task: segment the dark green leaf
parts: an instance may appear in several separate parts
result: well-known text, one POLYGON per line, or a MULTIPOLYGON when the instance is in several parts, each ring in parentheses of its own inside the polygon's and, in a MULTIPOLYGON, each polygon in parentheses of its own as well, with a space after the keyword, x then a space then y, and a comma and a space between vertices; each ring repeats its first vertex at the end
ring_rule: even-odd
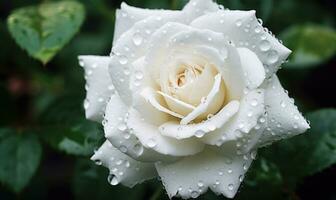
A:
POLYGON ((280 169, 283 176, 286 181, 293 186, 303 177, 311 175, 316 173, 336 163, 336 109, 324 109, 308 114, 307 117, 311 124, 311 128, 308 132, 288 140, 283 141, 273 145, 269 150, 265 150, 265 154, 269 159, 274 161, 280 169))
POLYGON ((256 199, 284 199, 285 195, 282 190, 282 177, 279 170, 275 164, 271 162, 261 156, 253 163, 251 168, 247 174, 245 179, 242 184, 240 192, 237 195, 237 199, 241 200, 256 199))
POLYGON ((63 96, 54 100, 44 112, 41 117, 42 122, 43 126, 41 133, 43 139, 48 142, 51 146, 58 150, 74 155, 80 155, 87 156, 92 154, 94 149, 99 146, 100 143, 103 136, 102 130, 102 126, 94 122, 89 121, 84 118, 84 114, 82 111, 82 102, 78 96, 74 95, 67 96, 63 96))
POLYGON ((16 192, 20 192, 29 182, 31 178, 35 172, 40 162, 41 156, 41 147, 39 142, 36 136, 25 132, 19 135, 16 134, 15 131, 7 129, 0 129, 0 181, 9 186, 12 190, 16 192))
POLYGON ((79 29, 84 19, 85 12, 83 7, 80 3, 73 1, 59 1, 61 2, 43 3, 37 6, 31 6, 18 9, 12 12, 7 21, 9 30, 15 41, 33 57, 46 64, 69 40, 70 40, 79 29))
POLYGON ((284 31, 280 36, 283 40, 285 45, 293 51, 293 52, 286 66, 289 68, 305 68, 315 66, 327 60, 335 54, 336 50, 336 32, 332 28, 324 27, 316 25, 304 25, 302 26, 294 26, 284 31))

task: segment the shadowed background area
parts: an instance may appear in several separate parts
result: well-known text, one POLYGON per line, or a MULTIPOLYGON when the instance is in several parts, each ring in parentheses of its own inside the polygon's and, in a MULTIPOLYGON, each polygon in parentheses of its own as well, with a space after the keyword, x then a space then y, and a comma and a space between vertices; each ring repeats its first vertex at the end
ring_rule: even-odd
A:
MULTIPOLYGON (((0 162, 0 200, 23 199, 137 199, 168 199, 159 180, 150 180, 131 189, 121 186, 110 186, 107 180, 108 170, 95 164, 88 159, 103 140, 102 125, 86 120, 84 116, 83 101, 85 97, 85 89, 84 70, 78 66, 77 55, 108 55, 112 45, 115 11, 122 2, 118 0, 79 0, 74 4, 69 4, 64 12, 71 17, 69 21, 63 21, 54 32, 42 32, 40 25, 41 16, 35 15, 36 10, 42 3, 56 5, 51 3, 62 1, 12 0, 0 0, 0 162), (51 43, 51 50, 33 48, 36 43, 28 29, 22 29, 22 21, 27 24, 26 17, 32 20, 28 27, 44 34, 58 34, 57 39, 51 43), (23 12, 17 12, 18 8, 23 8, 23 12)), ((279 142, 267 148, 260 149, 257 159, 248 173, 235 199, 322 199, 329 200, 336 199, 335 181, 336 177, 336 87, 335 78, 336 70, 336 4, 334 0, 217 0, 216 2, 229 9, 256 10, 258 16, 263 22, 293 53, 278 73, 282 83, 303 113, 310 121, 312 127, 307 133, 288 140, 279 142)), ((181 9, 187 0, 126 0, 129 5, 146 8, 181 9)), ((209 192, 198 198, 207 200, 226 199, 209 192)), ((56 7, 44 7, 46 12, 53 12, 56 7)), ((63 14, 56 13, 54 17, 60 21, 63 14)))

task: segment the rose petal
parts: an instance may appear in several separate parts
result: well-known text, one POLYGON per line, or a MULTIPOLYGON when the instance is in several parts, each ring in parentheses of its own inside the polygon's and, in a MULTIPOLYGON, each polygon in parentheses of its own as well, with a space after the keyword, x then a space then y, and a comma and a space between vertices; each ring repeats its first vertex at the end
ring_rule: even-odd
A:
POLYGON ((252 138, 251 135, 252 134, 251 129, 255 127, 259 118, 264 112, 264 91, 260 89, 257 89, 250 92, 244 96, 240 103, 240 107, 238 112, 229 122, 225 124, 220 128, 217 129, 209 134, 205 135, 201 140, 210 145, 225 146, 223 143, 230 141, 235 141, 240 138, 252 138))
POLYGON ((245 79, 247 87, 250 89, 254 89, 260 86, 263 82, 265 78, 265 71, 263 65, 260 61, 256 54, 251 51, 247 48, 237 48, 240 58, 242 67, 245 75, 245 79))
POLYGON ((161 95, 165 98, 165 102, 166 101, 168 106, 171 110, 175 111, 180 114, 184 116, 193 111, 196 108, 193 105, 186 103, 167 94, 160 91, 157 91, 157 93, 161 95))
POLYGON ((260 145, 265 145, 273 142, 277 140, 286 138, 294 136, 304 132, 309 128, 309 125, 305 119, 294 104, 294 100, 289 97, 287 93, 283 88, 280 83, 276 75, 275 75, 265 83, 265 103, 266 111, 267 115, 263 119, 267 126, 266 130, 260 139, 260 145))
POLYGON ((153 161, 164 160, 166 161, 176 159, 172 157, 160 154, 153 150, 145 147, 141 144, 138 139, 133 133, 134 131, 128 127, 127 121, 128 115, 128 109, 117 94, 114 94, 111 98, 107 105, 105 114, 105 118, 103 121, 105 136, 115 148, 119 149, 120 151, 137 160, 149 162, 153 161))
POLYGON ((183 9, 185 19, 187 23, 189 23, 194 19, 205 14, 212 13, 210 12, 215 12, 219 10, 219 5, 212 0, 190 0, 183 9))
POLYGON ((149 17, 153 16, 157 18, 157 20, 161 20, 164 18, 166 22, 170 20, 175 21, 182 21, 184 20, 182 16, 182 11, 155 9, 144 9, 131 6, 127 5, 124 1, 122 4, 121 2, 121 9, 117 9, 116 12, 116 19, 114 35, 114 44, 115 44, 122 34, 126 32, 127 30, 131 29, 133 25, 139 21, 140 21, 149 17))
POLYGON ((207 96, 205 100, 198 105, 193 111, 186 116, 182 118, 180 124, 185 125, 187 124, 201 115, 207 112, 209 112, 210 108, 214 105, 223 104, 224 102, 224 98, 221 93, 220 90, 225 90, 222 83, 222 78, 220 74, 219 74, 215 76, 215 81, 213 87, 207 96), (222 102, 217 102, 220 101, 222 102))
POLYGON ((209 119, 205 121, 198 123, 192 124, 182 125, 177 121, 169 121, 161 125, 159 129, 161 134, 179 139, 183 139, 195 136, 199 138, 204 136, 205 134, 209 133, 214 130, 221 127, 238 111, 239 107, 239 102, 237 101, 231 101, 215 115, 209 119))
POLYGON ((84 106, 86 118, 94 121, 101 122, 103 118, 103 113, 104 113, 108 98, 114 93, 114 87, 110 78, 108 74, 108 66, 110 58, 106 56, 80 56, 78 57, 80 65, 84 68, 85 72, 86 84, 86 88, 87 92, 85 101, 84 102, 84 106))
POLYGON ((217 194, 222 194, 227 197, 231 198, 235 195, 244 176, 252 161, 251 156, 237 155, 231 152, 229 148, 225 155, 221 154, 215 150, 209 148, 200 153, 193 156, 186 157, 174 163, 166 163, 160 162, 155 165, 159 175, 164 185, 169 197, 178 196, 184 199, 195 198, 204 193, 210 188, 214 192, 217 194))
POLYGON ((157 126, 151 124, 142 119, 137 111, 132 108, 129 112, 127 123, 128 127, 132 129, 134 133, 143 145, 147 148, 152 149, 164 155, 179 156, 186 156, 193 155, 202 151, 205 146, 200 142, 195 139, 179 140, 161 135, 159 131, 157 126))
POLYGON ((143 98, 145 100, 155 108, 159 111, 166 113, 177 118, 183 118, 184 116, 178 113, 174 112, 167 108, 168 107, 163 106, 165 100, 160 96, 151 88, 144 88, 146 89, 142 90, 140 94, 143 98))
POLYGON ((114 147, 109 141, 105 141, 105 143, 95 153, 91 158, 97 164, 101 164, 109 169, 110 173, 108 180, 112 186, 120 183, 126 186, 131 187, 146 180, 151 179, 157 176, 156 170, 155 169, 154 164, 150 163, 143 163, 135 160, 128 156, 124 154, 114 147))
POLYGON ((265 29, 262 26, 258 21, 255 15, 255 11, 238 11, 224 10, 226 11, 221 11, 202 16, 198 18, 191 23, 191 26, 202 29, 209 29, 223 34, 238 47, 245 47, 249 49, 255 53, 259 58, 264 65, 267 77, 269 77, 277 71, 279 67, 286 59, 291 52, 290 50, 283 45, 271 34, 265 29))
POLYGON ((121 35, 131 28, 137 22, 145 19, 149 17, 155 17, 159 21, 163 20, 167 22, 168 21, 175 21, 187 24, 196 18, 206 13, 213 12, 218 10, 218 5, 211 0, 192 0, 184 7, 183 11, 175 10, 151 9, 147 9, 139 8, 127 5, 125 2, 121 3, 121 9, 116 9, 116 20, 114 36, 114 45, 121 35))

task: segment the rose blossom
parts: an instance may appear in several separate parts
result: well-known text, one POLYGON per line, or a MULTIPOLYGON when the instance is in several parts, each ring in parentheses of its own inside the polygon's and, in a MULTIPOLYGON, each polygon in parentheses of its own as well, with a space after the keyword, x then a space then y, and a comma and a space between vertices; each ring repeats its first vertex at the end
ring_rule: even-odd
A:
POLYGON ((275 73, 291 52, 269 32, 262 27, 261 21, 256 18, 254 11, 225 10, 210 0, 192 0, 180 11, 140 9, 123 4, 117 14, 112 52, 110 56, 79 56, 79 62, 85 71, 87 96, 84 105, 87 118, 103 123, 106 141, 92 156, 92 160, 107 167, 111 171, 108 180, 112 185, 120 183, 129 187, 148 179, 160 176, 169 197, 178 196, 185 198, 196 197, 210 189, 216 193, 233 198, 245 174, 256 154, 257 148, 267 145, 277 140, 294 136, 305 131, 309 126, 280 84, 275 73))

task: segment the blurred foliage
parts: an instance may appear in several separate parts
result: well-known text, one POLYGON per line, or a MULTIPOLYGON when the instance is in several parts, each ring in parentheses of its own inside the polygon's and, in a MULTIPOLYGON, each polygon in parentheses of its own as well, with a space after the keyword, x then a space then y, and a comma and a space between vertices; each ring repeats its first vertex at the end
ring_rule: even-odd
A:
POLYGON ((304 25, 300 26, 294 26, 287 29, 279 36, 283 39, 286 46, 293 51, 293 52, 290 58, 290 62, 286 64, 289 67, 299 67, 303 68, 307 67, 316 66, 322 62, 324 62, 329 59, 335 54, 336 50, 336 31, 331 28, 323 27, 315 25, 304 25))
MULTIPOLYGON (((153 199, 168 199, 158 180, 150 181, 131 189, 120 186, 110 186, 107 180, 108 170, 96 166, 89 159, 90 155, 103 141, 102 125, 85 120, 82 104, 85 95, 83 70, 78 66, 77 56, 82 54, 108 55, 112 44, 115 9, 120 6, 121 0, 79 0, 75 1, 1 0, 0 5, 0 100, 0 199, 153 199)), ((295 99, 297 104, 311 122, 311 129, 307 133, 288 140, 282 141, 260 150, 237 195, 236 199, 336 199, 335 188, 327 184, 336 178, 335 154, 336 139, 336 102, 334 78, 336 73, 335 44, 336 3, 332 0, 216 0, 228 9, 254 9, 265 25, 276 35, 280 35, 285 45, 291 48, 293 52, 287 64, 279 73, 281 81, 295 99)), ((181 9, 187 0, 126 0, 128 4, 140 7, 152 8, 181 9)), ((198 198, 203 200, 226 199, 209 192, 198 198)))
POLYGON ((43 3, 38 6, 31 6, 18 9, 13 11, 11 15, 7 18, 8 26, 10 32, 20 46, 27 51, 33 57, 39 60, 45 64, 65 45, 78 30, 84 19, 84 9, 82 5, 74 1, 60 1, 62 2, 43 3))

